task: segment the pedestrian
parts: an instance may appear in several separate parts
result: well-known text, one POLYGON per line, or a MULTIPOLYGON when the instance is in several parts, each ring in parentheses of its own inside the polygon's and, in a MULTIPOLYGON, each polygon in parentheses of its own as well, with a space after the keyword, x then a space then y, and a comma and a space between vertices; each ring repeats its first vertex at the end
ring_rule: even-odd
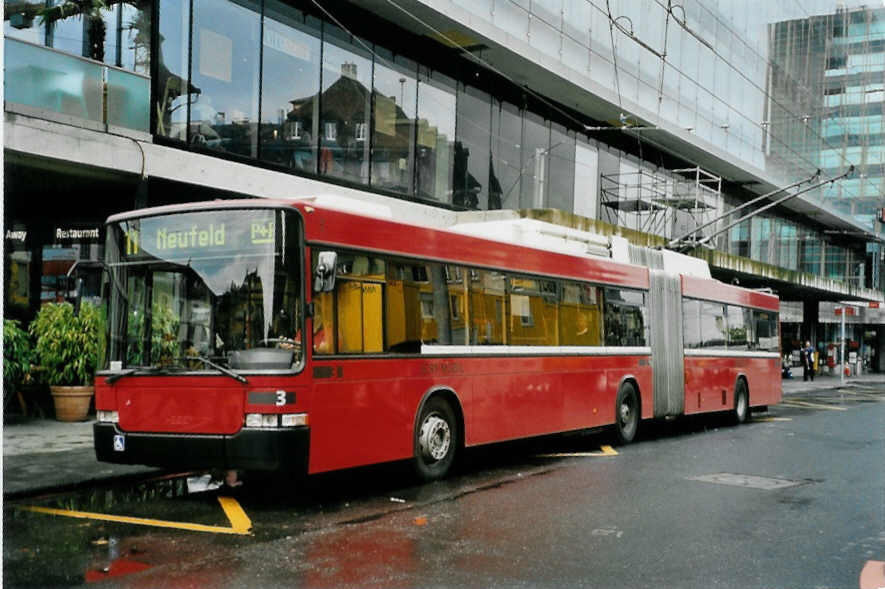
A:
POLYGON ((815 351, 810 342, 806 340, 806 344, 802 351, 803 365, 803 381, 814 380, 815 364, 815 351))

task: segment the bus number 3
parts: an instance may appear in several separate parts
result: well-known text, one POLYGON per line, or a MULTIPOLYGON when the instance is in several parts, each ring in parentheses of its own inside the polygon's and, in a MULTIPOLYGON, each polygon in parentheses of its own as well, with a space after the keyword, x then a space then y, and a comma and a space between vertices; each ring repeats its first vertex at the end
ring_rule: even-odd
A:
POLYGON ((277 390, 275 394, 276 394, 276 400, 275 405, 279 407, 286 405, 287 398, 286 391, 282 390, 277 390))

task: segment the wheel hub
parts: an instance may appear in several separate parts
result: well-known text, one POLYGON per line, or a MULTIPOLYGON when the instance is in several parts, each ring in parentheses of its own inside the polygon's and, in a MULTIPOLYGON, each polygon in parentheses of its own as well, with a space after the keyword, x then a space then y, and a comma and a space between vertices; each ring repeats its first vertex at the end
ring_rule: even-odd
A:
POLYGON ((447 422, 441 418, 435 415, 430 415, 422 424, 419 436, 419 445, 423 455, 426 457, 436 461, 442 460, 447 455, 451 442, 451 431, 447 422))
POLYGON ((632 409, 628 403, 622 403, 620 407, 620 416, 621 422, 625 424, 628 423, 631 418, 632 409))

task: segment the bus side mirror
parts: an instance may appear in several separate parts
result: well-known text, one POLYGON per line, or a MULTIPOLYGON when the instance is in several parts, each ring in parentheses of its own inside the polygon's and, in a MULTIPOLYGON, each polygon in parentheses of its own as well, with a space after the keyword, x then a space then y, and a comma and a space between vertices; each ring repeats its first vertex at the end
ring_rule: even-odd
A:
POLYGON ((333 251, 321 251, 318 255, 318 262, 315 270, 313 287, 315 292, 329 292, 334 289, 336 268, 337 264, 337 253, 333 251))
POLYGON ((66 275, 68 280, 75 279, 75 289, 73 301, 73 306, 74 316, 78 316, 80 310, 83 294, 84 280, 80 274, 85 271, 98 269, 103 271, 108 269, 104 262, 100 261, 78 260, 69 269, 66 275))

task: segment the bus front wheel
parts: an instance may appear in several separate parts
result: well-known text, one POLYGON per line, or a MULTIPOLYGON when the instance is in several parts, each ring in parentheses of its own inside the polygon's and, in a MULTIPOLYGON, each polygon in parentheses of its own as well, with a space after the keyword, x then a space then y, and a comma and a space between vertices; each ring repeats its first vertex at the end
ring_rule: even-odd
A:
POLYGON ((453 411, 449 403, 440 397, 436 396, 427 400, 423 407, 414 432, 414 466, 417 474, 423 481, 431 481, 440 479, 446 476, 454 461, 458 438, 458 424, 453 411))
POLYGON ((636 389, 632 383, 628 382, 624 382, 621 386, 616 399, 615 432, 615 440, 617 444, 622 445, 628 444, 633 441, 638 430, 640 415, 640 411, 639 398, 636 389))

